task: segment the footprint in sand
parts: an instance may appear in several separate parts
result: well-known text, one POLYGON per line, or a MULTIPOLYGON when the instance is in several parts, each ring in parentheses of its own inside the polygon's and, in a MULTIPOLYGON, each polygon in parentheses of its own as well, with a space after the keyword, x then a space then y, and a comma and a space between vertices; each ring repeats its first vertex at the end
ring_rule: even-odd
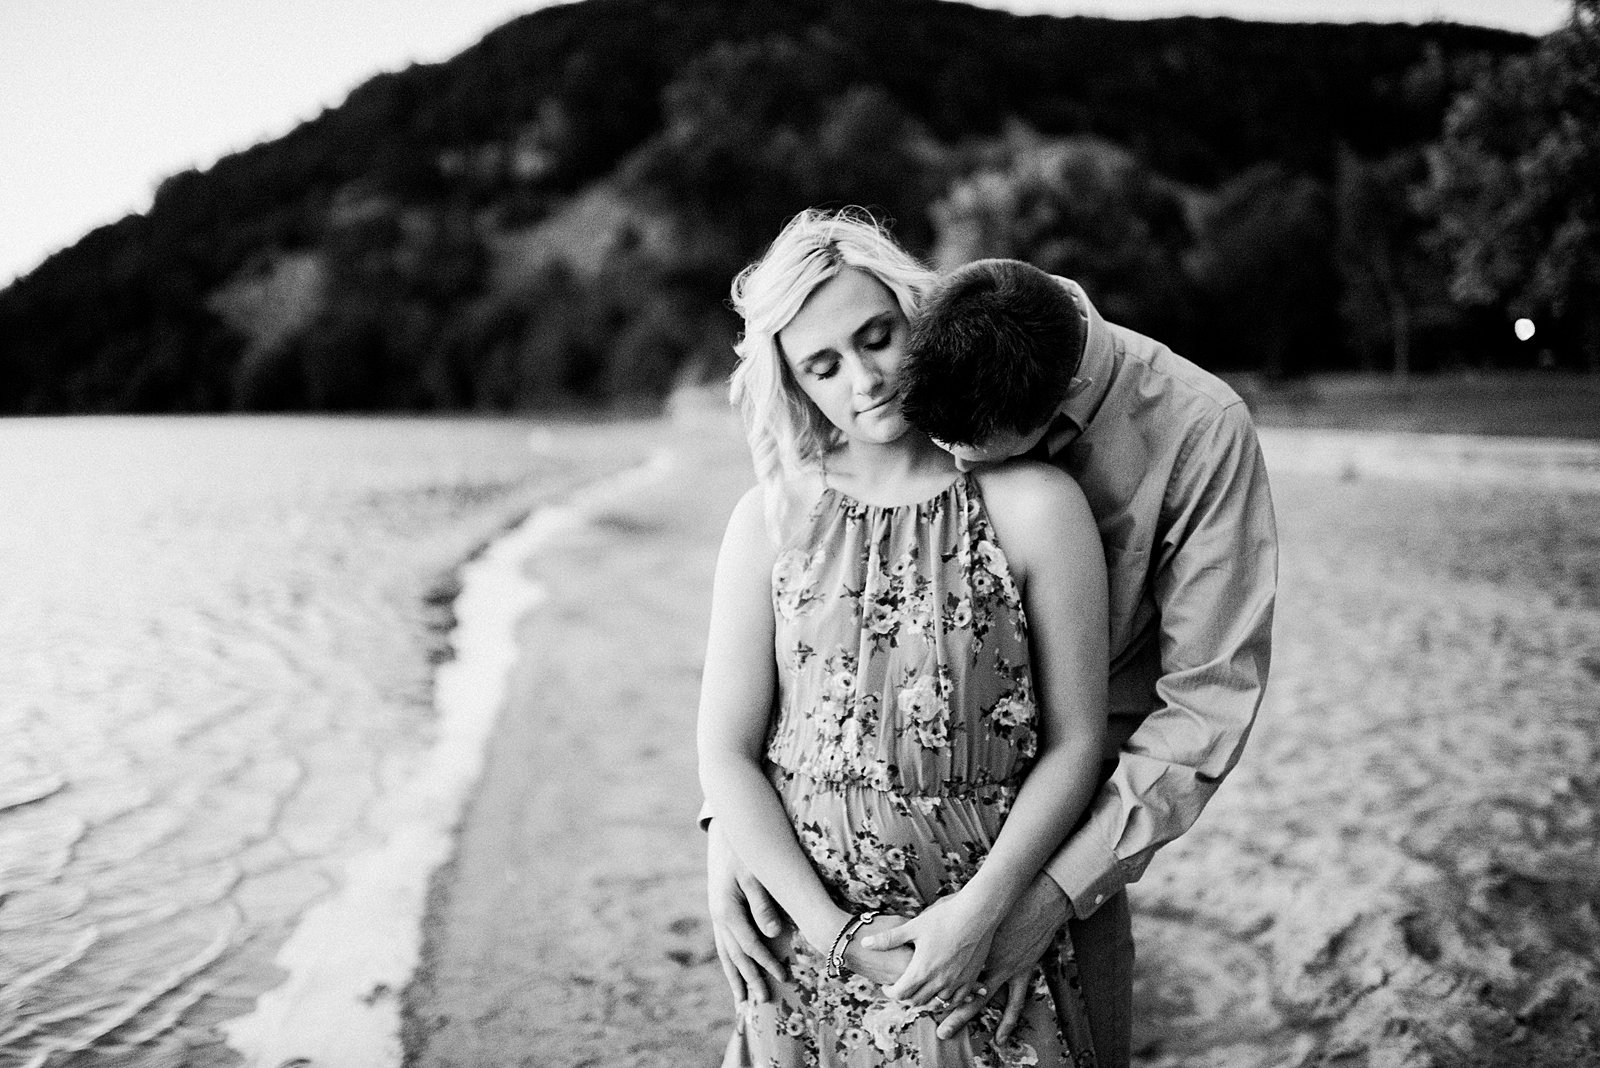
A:
POLYGON ((1138 950, 1134 986, 1134 1049, 1142 1066, 1227 1064, 1230 1068, 1258 1068, 1295 1062, 1285 1043, 1294 1043, 1272 1001, 1270 965, 1253 943, 1204 916, 1136 915, 1135 928, 1138 950))

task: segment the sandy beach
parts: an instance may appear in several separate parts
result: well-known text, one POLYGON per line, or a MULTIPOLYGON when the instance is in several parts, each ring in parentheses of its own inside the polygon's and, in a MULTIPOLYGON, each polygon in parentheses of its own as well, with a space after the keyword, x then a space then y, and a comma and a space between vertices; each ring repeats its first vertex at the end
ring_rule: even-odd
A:
MULTIPOLYGON (((1600 1063, 1600 810, 1600 491, 1476 479, 1403 479, 1370 464, 1296 465, 1289 456, 1272 471, 1284 555, 1275 660, 1267 704, 1240 766, 1190 835, 1162 852, 1132 893, 1139 952, 1136 1004, 1138 1061, 1145 1066, 1573 1066, 1600 1063)), ((706 924, 692 734, 711 573, 725 515, 751 477, 735 426, 708 410, 663 428, 671 469, 544 546, 525 566, 549 596, 522 624, 521 655, 451 862, 432 881, 421 968, 405 995, 406 1065, 420 1068, 702 1065, 716 1063, 732 1014, 706 924)))
POLYGON ((664 433, 673 461, 659 480, 550 544, 527 564, 529 576, 546 589, 547 601, 526 620, 509 700, 489 745, 483 776, 459 835, 456 858, 434 879, 420 973, 407 993, 404 1038, 409 1066, 595 1065, 672 1066, 709 1063, 725 1041, 732 1005, 715 958, 705 915, 703 841, 694 818, 700 801, 694 766, 693 728, 712 574, 722 524, 752 477, 737 430, 721 414, 685 417, 664 433))

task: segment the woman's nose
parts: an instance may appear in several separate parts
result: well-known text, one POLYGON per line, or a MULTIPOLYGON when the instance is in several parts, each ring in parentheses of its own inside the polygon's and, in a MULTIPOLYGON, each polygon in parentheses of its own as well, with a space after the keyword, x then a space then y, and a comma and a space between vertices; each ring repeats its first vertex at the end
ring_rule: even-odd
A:
POLYGON ((854 367, 854 387, 856 392, 865 395, 872 395, 884 381, 884 375, 876 360, 868 356, 857 355, 853 361, 854 367))

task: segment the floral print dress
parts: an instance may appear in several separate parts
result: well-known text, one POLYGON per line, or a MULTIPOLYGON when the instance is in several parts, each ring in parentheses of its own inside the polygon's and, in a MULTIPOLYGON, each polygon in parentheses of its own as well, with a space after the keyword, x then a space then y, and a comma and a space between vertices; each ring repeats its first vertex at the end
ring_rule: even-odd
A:
MULTIPOLYGON (((1019 591, 996 541, 975 480, 965 473, 941 493, 920 504, 880 508, 826 488, 796 539, 782 549, 772 572, 780 701, 766 748, 770 776, 806 853, 841 906, 910 915, 966 884, 988 853, 1037 747, 1027 627, 1019 591)), ((994 1042, 1000 1000, 954 1039, 939 1040, 934 1017, 885 998, 875 983, 847 972, 838 980, 824 976, 826 954, 796 938, 783 950, 791 980, 774 986, 775 1001, 744 1004, 724 1064, 768 1068, 1094 1064, 1071 945, 1064 930, 1034 977, 1032 996, 1017 1033, 1003 1048, 994 1042)))

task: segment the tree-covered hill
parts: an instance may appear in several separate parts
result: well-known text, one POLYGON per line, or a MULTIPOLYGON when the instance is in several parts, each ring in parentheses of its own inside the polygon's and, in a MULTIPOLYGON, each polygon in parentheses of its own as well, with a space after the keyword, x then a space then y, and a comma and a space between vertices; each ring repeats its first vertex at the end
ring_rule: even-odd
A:
MULTIPOLYGON (((1414 183, 1458 93, 1538 45, 1524 36, 1451 25, 1289 25, 1188 18, 1140 22, 1013 15, 939 0, 586 0, 514 19, 450 61, 377 76, 292 133, 163 182, 149 211, 95 231, 0 293, 0 412, 292 409, 500 409, 661 394, 683 374, 714 373, 727 358, 726 282, 790 213, 814 203, 866 203, 893 217, 906 242, 927 255, 1013 254, 1086 278, 1131 325, 1160 331, 1206 362, 1286 373, 1385 361, 1397 334, 1339 328, 1372 318, 1383 294, 1362 298, 1358 274, 1398 232, 1352 191, 1380 198, 1414 183)), ((1471 349, 1472 312, 1448 313, 1427 279, 1405 288, 1407 359, 1419 367, 1471 349)))

